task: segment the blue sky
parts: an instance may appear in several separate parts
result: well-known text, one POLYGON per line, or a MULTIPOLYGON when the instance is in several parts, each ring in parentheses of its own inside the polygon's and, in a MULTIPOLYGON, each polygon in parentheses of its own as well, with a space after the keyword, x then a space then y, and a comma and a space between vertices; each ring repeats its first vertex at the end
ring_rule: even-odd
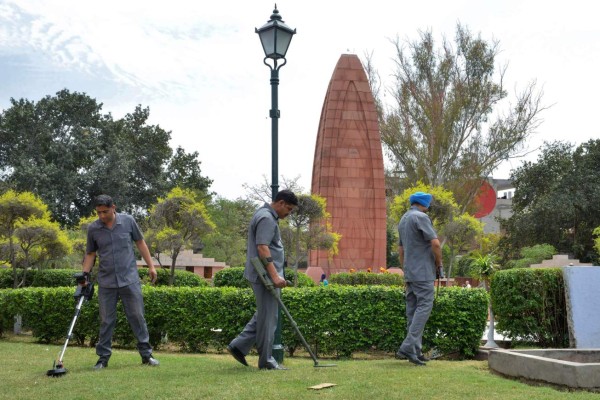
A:
MULTIPOLYGON (((188 152, 199 151, 203 173, 215 180, 212 189, 228 199, 245 195, 243 183, 258 184, 264 175, 270 178, 270 100, 269 69, 261 62, 264 56, 254 28, 262 26, 269 18, 274 2, 261 0, 232 0, 224 2, 109 0, 98 2, 67 0, 0 0, 0 110, 9 107, 11 98, 37 100, 65 88, 86 93, 103 104, 103 111, 119 118, 139 104, 150 107, 152 123, 172 132, 172 147, 182 145, 188 152)), ((486 39, 500 40, 499 64, 509 64, 504 83, 511 96, 534 78, 544 93, 544 104, 553 106, 542 114, 543 121, 529 147, 533 150, 545 140, 567 140, 576 144, 599 136, 596 94, 600 92, 600 31, 592 1, 572 0, 567 7, 542 1, 512 0, 479 0, 412 2, 373 0, 364 3, 335 0, 277 1, 277 6, 286 23, 297 30, 288 53, 288 64, 281 69, 279 93, 280 123, 279 172, 287 177, 300 176, 300 184, 309 190, 319 116, 327 85, 339 56, 344 53, 364 54, 372 51, 385 85, 390 81, 394 51, 390 38, 416 38, 418 30, 432 29, 435 37, 452 39, 458 21, 486 39)), ((507 178, 510 170, 522 162, 515 159, 501 166, 494 177, 507 178)), ((525 159, 535 160, 535 151, 525 159)))

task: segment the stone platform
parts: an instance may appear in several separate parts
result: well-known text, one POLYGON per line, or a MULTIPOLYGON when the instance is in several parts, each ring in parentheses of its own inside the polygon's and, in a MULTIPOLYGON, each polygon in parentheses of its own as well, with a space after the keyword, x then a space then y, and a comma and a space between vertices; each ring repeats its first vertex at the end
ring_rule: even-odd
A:
POLYGON ((600 390, 600 349, 558 349, 512 350, 497 349, 489 351, 488 362, 491 369, 504 375, 566 386, 573 388, 600 390))

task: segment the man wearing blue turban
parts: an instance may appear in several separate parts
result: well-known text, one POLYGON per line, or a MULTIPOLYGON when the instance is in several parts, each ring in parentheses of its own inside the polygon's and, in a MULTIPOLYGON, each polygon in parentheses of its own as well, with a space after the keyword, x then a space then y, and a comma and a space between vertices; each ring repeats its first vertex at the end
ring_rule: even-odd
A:
POLYGON ((417 191, 409 197, 411 207, 403 216, 398 224, 399 240, 399 259, 404 272, 404 278, 406 286, 406 300, 407 334, 395 355, 399 358, 406 358, 412 363, 423 367, 428 359, 422 354, 422 338, 424 329, 432 310, 434 298, 434 284, 437 274, 441 274, 442 268, 442 257, 441 246, 431 221, 426 212, 432 202, 432 194, 417 191))

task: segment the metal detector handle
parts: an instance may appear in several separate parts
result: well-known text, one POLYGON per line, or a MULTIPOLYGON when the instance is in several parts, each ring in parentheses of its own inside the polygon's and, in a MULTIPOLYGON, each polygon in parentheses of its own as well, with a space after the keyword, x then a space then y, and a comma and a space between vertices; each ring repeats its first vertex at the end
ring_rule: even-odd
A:
POLYGON ((275 287, 266 270, 262 262, 259 257, 253 257, 250 261, 255 269, 259 278, 264 286, 272 293, 275 291, 275 287))
MULTIPOLYGON (((276 299, 281 309, 288 319, 291 325, 307 351, 308 351, 316 366, 318 366, 318 361, 314 353, 308 344, 300 331, 298 326, 287 308, 284 304, 277 292, 264 267, 261 260, 257 257, 255 257, 250 260, 263 284, 276 299)), ((286 283, 291 286, 291 282, 286 283)))

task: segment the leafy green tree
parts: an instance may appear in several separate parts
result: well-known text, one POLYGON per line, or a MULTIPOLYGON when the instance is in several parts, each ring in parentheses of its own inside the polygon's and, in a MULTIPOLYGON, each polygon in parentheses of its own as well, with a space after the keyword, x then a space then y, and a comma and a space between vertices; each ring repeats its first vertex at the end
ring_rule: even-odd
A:
MULTIPOLYGON (((484 282, 484 287, 486 291, 490 290, 490 282, 491 278, 498 269, 497 258, 494 254, 473 254, 471 265, 474 276, 484 282)), ((498 347, 494 340, 495 321, 492 302, 489 300, 488 312, 489 314, 489 326, 487 340, 485 347, 498 347)))
POLYGON ((452 275, 452 269, 455 258, 461 252, 470 249, 483 233, 483 224, 474 217, 468 214, 463 214, 458 216, 446 224, 443 231, 443 234, 446 241, 446 244, 450 251, 449 264, 447 267, 446 276, 448 280, 452 275))
POLYGON ((180 253, 184 248, 193 249, 194 245, 201 242, 204 236, 211 232, 215 228, 203 200, 197 200, 196 194, 189 189, 173 188, 165 198, 159 198, 157 203, 152 206, 149 213, 149 223, 150 229, 147 233, 149 247, 151 251, 160 262, 160 253, 167 254, 171 260, 169 285, 173 285, 176 261, 180 253))
POLYGON ((544 259, 551 259, 553 255, 558 254, 554 246, 547 244, 538 244, 540 245, 528 246, 521 248, 520 253, 521 258, 515 260, 511 260, 506 263, 505 269, 516 268, 528 268, 533 264, 537 264, 541 263, 544 259))
POLYGON ((286 257, 294 272, 294 284, 297 285, 297 272, 299 264, 307 259, 310 250, 317 249, 327 250, 332 256, 337 254, 340 235, 332 231, 329 221, 330 215, 326 210, 326 199, 318 195, 299 194, 298 197, 298 208, 288 216, 281 224, 282 239, 286 250, 286 257))
MULTIPOLYGON (((541 105, 541 95, 536 92, 535 82, 529 83, 522 92, 517 94, 511 109, 503 114, 499 112, 500 103, 507 100, 508 94, 502 82, 507 67, 497 68, 496 63, 499 47, 498 41, 489 42, 473 34, 465 27, 458 24, 453 45, 444 38, 438 47, 430 30, 422 32, 417 40, 404 42, 395 39, 396 57, 395 83, 388 91, 393 99, 393 105, 386 107, 380 96, 376 101, 380 115, 380 125, 382 142, 396 168, 403 176, 402 187, 408 187, 420 181, 433 186, 443 185, 455 194, 463 212, 476 196, 483 177, 488 176, 503 160, 524 155, 524 145, 540 122, 539 113, 544 109, 541 105), (491 113, 498 113, 494 119, 491 113)), ((377 74, 369 58, 367 62, 371 85, 378 97, 377 74)))
POLYGON ((21 282, 18 286, 23 285, 26 281, 26 274, 28 269, 37 266, 37 270, 42 270, 44 265, 51 260, 58 260, 69 254, 71 250, 71 244, 67 235, 56 222, 52 222, 47 219, 40 219, 30 218, 30 219, 18 222, 15 229, 14 235, 17 240, 18 247, 23 255, 23 269, 24 271, 21 282))
POLYGON ((207 256, 226 263, 233 267, 245 265, 248 228, 248 226, 256 207, 252 201, 245 199, 230 200, 222 198, 218 198, 208 205, 208 211, 216 227, 214 231, 205 237, 202 241, 204 245, 203 254, 207 256))
POLYGON ((432 221, 434 227, 438 233, 442 231, 445 225, 452 220, 454 216, 459 215, 459 211, 458 206, 454 199, 453 193, 440 186, 432 186, 419 181, 417 184, 404 190, 401 194, 395 197, 390 207, 390 215, 392 219, 398 223, 403 215, 409 210, 410 206, 409 198, 412 194, 419 191, 429 193, 434 197, 427 213, 432 221))
POLYGON ((24 99, 11 99, 11 106, 0 114, 0 187, 35 193, 47 204, 54 219, 63 226, 75 226, 80 218, 93 212, 92 198, 103 193, 110 194, 122 210, 139 217, 161 196, 177 185, 206 192, 212 181, 200 175, 200 164, 197 153, 187 154, 179 147, 174 154, 168 143, 172 134, 157 125, 149 125, 150 109, 137 106, 134 111, 116 120, 109 114, 102 114, 102 104, 85 94, 64 89, 52 96, 47 96, 36 102, 24 99))
POLYGON ((0 117, 0 167, 5 173, 2 178, 8 186, 20 192, 29 191, 36 194, 48 205, 55 219, 63 223, 67 223, 78 217, 75 210, 84 205, 80 202, 82 189, 86 186, 88 178, 85 173, 90 167, 96 150, 100 144, 96 138, 106 118, 100 114, 101 105, 86 95, 62 90, 54 97, 47 96, 36 103, 25 99, 17 100, 11 98, 11 107, 3 111, 0 117))
POLYGON ((0 196, 0 241, 4 242, 0 255, 1 259, 11 265, 13 272, 13 287, 15 288, 19 286, 17 270, 17 244, 19 241, 15 234, 16 230, 25 222, 35 219, 49 219, 49 214, 48 209, 41 199, 29 192, 19 193, 12 190, 8 190, 0 196))
POLYGON ((511 179, 515 186, 515 193, 512 204, 513 214, 508 220, 503 221, 503 227, 506 231, 506 235, 501 242, 504 260, 517 258, 521 248, 542 243, 552 245, 558 252, 570 254, 585 262, 597 260, 598 255, 594 249, 593 231, 600 223, 600 184, 600 140, 594 139, 575 147, 563 142, 546 143, 543 148, 536 162, 526 162, 512 173, 511 179))
POLYGON ((167 183, 170 188, 178 187, 193 190, 202 193, 206 193, 211 185, 213 181, 210 179, 201 175, 200 161, 198 160, 199 154, 197 151, 189 154, 181 147, 177 147, 166 168, 167 174, 167 183))
MULTIPOLYGON (((87 185, 90 200, 100 194, 109 193, 121 210, 140 218, 155 200, 169 191, 164 170, 164 167, 172 155, 172 151, 168 144, 171 134, 157 125, 148 125, 147 121, 150 116, 149 108, 144 108, 137 106, 133 113, 126 114, 124 118, 115 121, 111 119, 107 120, 98 136, 99 148, 94 156, 94 163, 89 171, 87 185)), ((93 210, 92 202, 88 201, 81 215, 89 215, 93 210)))

